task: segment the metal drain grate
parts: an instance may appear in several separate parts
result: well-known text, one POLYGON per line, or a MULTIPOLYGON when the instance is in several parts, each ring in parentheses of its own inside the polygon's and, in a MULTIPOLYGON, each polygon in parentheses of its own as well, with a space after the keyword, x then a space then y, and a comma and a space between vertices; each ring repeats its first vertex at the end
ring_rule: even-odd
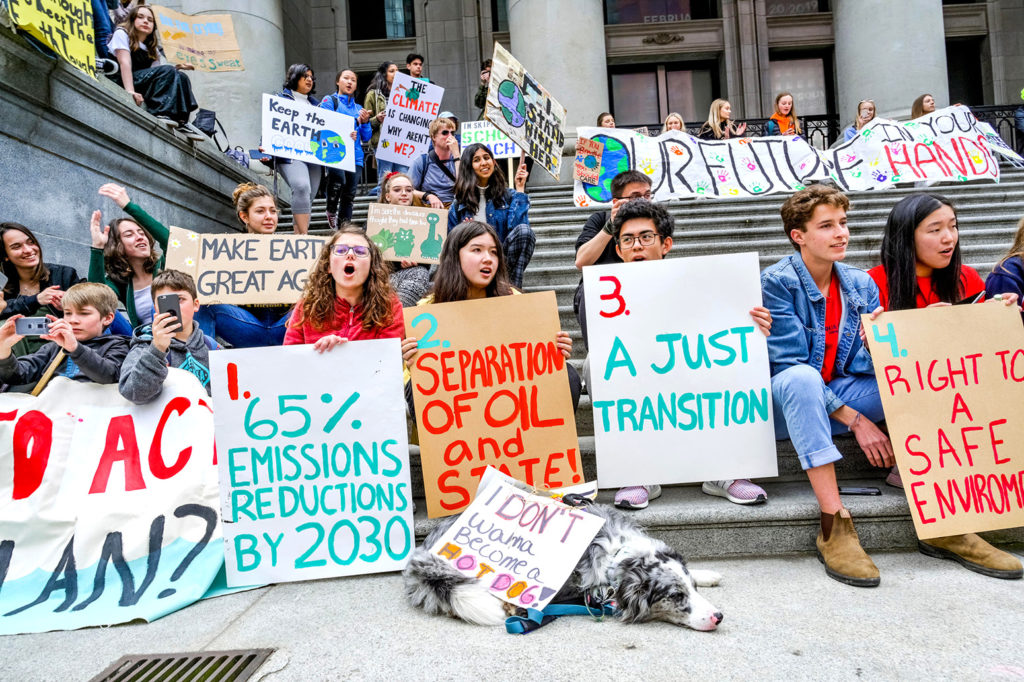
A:
POLYGON ((198 652, 171 654, 156 654, 124 656, 116 661, 100 674, 93 678, 90 682, 162 682, 167 681, 226 682, 242 682, 249 679, 266 659, 273 653, 275 649, 252 649, 215 652, 198 652))

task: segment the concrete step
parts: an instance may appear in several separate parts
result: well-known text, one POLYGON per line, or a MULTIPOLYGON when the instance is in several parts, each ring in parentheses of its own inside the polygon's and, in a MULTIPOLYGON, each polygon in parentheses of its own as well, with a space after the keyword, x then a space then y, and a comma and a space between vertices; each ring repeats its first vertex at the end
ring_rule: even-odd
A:
MULTIPOLYGON (((870 465, 852 436, 839 436, 835 440, 837 446, 844 458, 836 463, 837 477, 844 482, 848 480, 874 480, 871 485, 878 486, 883 485, 883 480, 888 473, 888 469, 879 469, 870 465)), ((778 476, 765 479, 758 479, 758 483, 804 481, 806 477, 790 440, 776 442, 778 461, 778 476)), ((585 479, 589 481, 597 480, 596 454, 592 428, 585 433, 577 421, 579 448, 585 479)), ((420 446, 410 444, 410 466, 414 497, 424 497, 423 478, 420 456, 420 446)), ((584 411, 582 404, 577 414, 577 420, 584 411)), ((591 412, 588 404, 586 412, 591 412)))
MULTIPOLYGON (((819 527, 820 511, 809 484, 805 481, 764 483, 768 498, 768 503, 754 506, 735 505, 723 499, 706 495, 696 486, 665 487, 662 497, 651 502, 647 509, 627 513, 651 534, 678 549, 689 559, 699 559, 750 556, 772 556, 815 551, 815 540, 819 527)), ((850 479, 843 482, 850 485, 879 487, 882 494, 878 496, 844 496, 843 501, 851 513, 862 545, 867 551, 898 549, 916 550, 917 540, 903 491, 885 486, 878 479, 850 479)), ((424 500, 420 499, 415 517, 415 530, 419 543, 439 521, 427 518, 424 500)), ((1000 544, 1024 542, 1024 528, 985 533, 987 540, 1000 544)), ((609 504, 613 503, 614 491, 601 491, 598 502, 609 504)))

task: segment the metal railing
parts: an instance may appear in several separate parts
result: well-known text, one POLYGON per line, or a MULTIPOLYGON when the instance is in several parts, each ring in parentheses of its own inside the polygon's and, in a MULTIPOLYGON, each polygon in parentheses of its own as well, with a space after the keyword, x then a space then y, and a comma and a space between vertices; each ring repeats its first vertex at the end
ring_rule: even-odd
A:
POLYGON ((970 108, 978 120, 989 123, 1008 145, 1019 153, 1024 153, 1024 132, 1017 125, 1024 126, 1024 105, 990 105, 970 108))

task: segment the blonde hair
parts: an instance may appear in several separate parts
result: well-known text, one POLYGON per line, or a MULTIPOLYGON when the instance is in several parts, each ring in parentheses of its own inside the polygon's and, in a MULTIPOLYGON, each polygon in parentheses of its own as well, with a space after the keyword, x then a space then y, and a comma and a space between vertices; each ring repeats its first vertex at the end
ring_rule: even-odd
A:
POLYGON ((793 100, 789 114, 785 117, 789 118, 796 134, 799 135, 802 133, 800 126, 798 117, 795 111, 795 99, 790 91, 782 91, 776 95, 774 102, 774 108, 773 115, 776 114, 782 115, 779 109, 779 103, 782 98, 788 96, 793 100))
POLYGON ((441 117, 434 120, 430 123, 429 130, 429 134, 432 139, 439 131, 446 128, 450 128, 454 131, 456 127, 454 122, 450 119, 441 117))
POLYGON ((873 100, 866 99, 858 102, 854 123, 855 130, 860 130, 864 125, 874 119, 877 113, 877 106, 873 100), (860 118, 860 114, 861 106, 866 103, 870 103, 872 106, 872 118, 865 123, 861 123, 860 118))
POLYGON ((662 130, 663 134, 668 128, 667 127, 669 120, 674 118, 678 120, 680 124, 680 130, 685 132, 686 127, 682 115, 676 112, 670 112, 666 117, 663 122, 662 130))
MULTIPOLYGON (((384 180, 381 183, 381 188, 378 197, 377 203, 386 204, 390 203, 388 196, 393 181, 399 178, 406 178, 413 186, 415 190, 415 186, 411 178, 408 174, 401 172, 393 172, 385 176, 384 180)), ((414 195, 413 205, 417 203, 414 195)))
POLYGON ((1018 222, 1017 231, 1013 243, 1006 255, 1000 260, 996 267, 1000 266, 1007 260, 1014 257, 1024 258, 1024 217, 1018 222))
MULTIPOLYGON (((707 121, 702 125, 701 132, 709 128, 716 139, 720 139, 723 137, 722 126, 723 121, 720 111, 723 105, 728 104, 728 100, 722 99, 715 99, 711 104, 707 121)), ((728 124, 731 133, 735 132, 733 128, 731 120, 728 124)))
POLYGON ((62 298, 62 305, 63 309, 74 308, 80 310, 87 305, 96 309, 102 317, 116 312, 118 305, 118 300, 112 289, 104 284, 89 282, 84 282, 71 286, 62 298))

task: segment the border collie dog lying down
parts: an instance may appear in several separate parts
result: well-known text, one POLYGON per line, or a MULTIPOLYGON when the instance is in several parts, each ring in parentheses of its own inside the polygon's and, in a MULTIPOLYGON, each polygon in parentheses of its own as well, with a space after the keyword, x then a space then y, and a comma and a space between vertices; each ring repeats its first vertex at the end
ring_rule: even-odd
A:
MULTIPOLYGON (((617 617, 626 622, 663 621, 701 631, 716 630, 724 616, 718 609, 696 591, 696 586, 714 586, 720 581, 720 575, 713 571, 688 570, 684 558, 664 543, 647 535, 640 527, 613 508, 605 505, 589 505, 580 509, 606 519, 604 524, 579 561, 570 577, 551 603, 590 597, 590 603, 614 602, 617 607, 617 617)), ((406 594, 412 605, 434 615, 445 615, 481 625, 501 625, 508 615, 514 615, 515 608, 495 598, 480 580, 463 574, 429 549, 458 517, 454 516, 441 522, 415 551, 403 574, 406 594)))

